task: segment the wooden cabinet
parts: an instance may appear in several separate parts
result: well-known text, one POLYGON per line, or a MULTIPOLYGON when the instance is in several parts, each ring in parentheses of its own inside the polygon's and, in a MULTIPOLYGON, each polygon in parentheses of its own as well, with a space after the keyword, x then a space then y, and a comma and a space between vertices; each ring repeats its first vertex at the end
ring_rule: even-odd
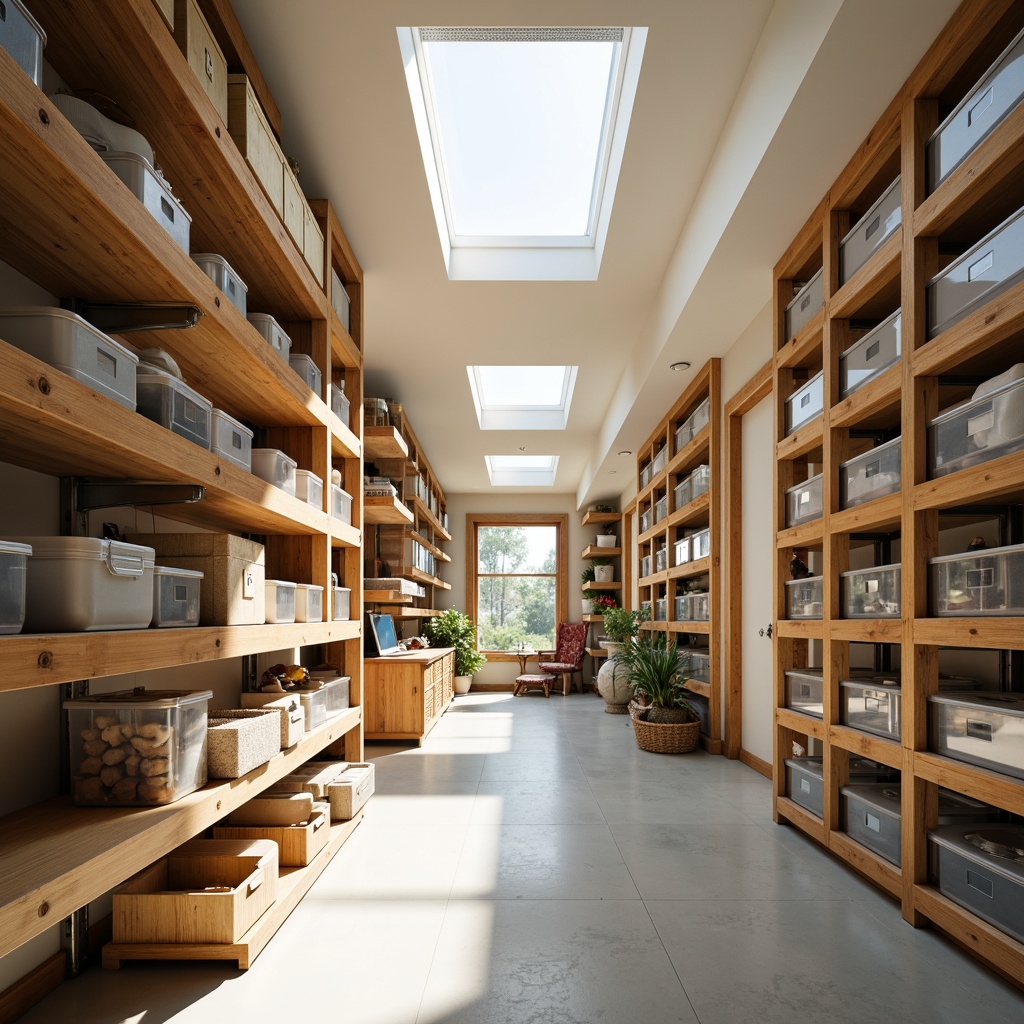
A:
POLYGON ((397 656, 366 659, 364 663, 364 706, 366 737, 370 739, 416 739, 420 744, 450 704, 454 693, 454 650, 450 648, 437 648, 397 656))
MULTIPOLYGON (((962 4, 777 265, 775 272, 776 561, 775 566, 775 817, 805 831, 902 903, 903 916, 914 925, 930 923, 1020 985, 1024 980, 1024 945, 941 894, 929 866, 929 834, 937 825, 940 786, 1017 816, 1024 814, 1024 782, 1005 773, 979 768, 933 751, 929 735, 929 699, 940 689, 940 673, 976 677, 990 689, 1024 691, 1024 619, 1014 615, 939 618, 932 615, 929 559, 963 551, 977 533, 1018 543, 1024 484, 1023 453, 992 451, 984 462, 985 430, 981 430, 964 465, 948 473, 929 444, 929 425, 936 417, 970 399, 976 387, 1019 361, 1024 347, 1024 283, 1014 283, 949 327, 934 322, 929 300, 936 275, 1024 205, 1024 106, 1017 105, 935 188, 930 183, 928 139, 1024 26, 1024 4, 1007 0, 969 0, 962 4), (897 863, 879 856, 847 832, 842 794, 853 756, 867 757, 891 769, 900 783, 902 844, 897 863), (901 715, 886 737, 844 724, 844 681, 858 667, 901 678, 901 715), (841 273, 841 246, 899 174, 899 221, 848 278, 841 273), (844 372, 857 343, 900 309, 902 350, 854 389, 844 372), (817 814, 787 791, 785 762, 796 746, 822 759, 823 801, 817 814), (901 596, 874 596, 868 606, 852 603, 843 573, 890 564, 901 569, 901 596), (788 330, 786 313, 799 287, 822 270, 823 304, 796 332, 788 330), (786 671, 819 669, 822 693, 817 708, 787 706, 786 671), (823 400, 819 414, 790 430, 786 402, 820 372, 823 400), (899 436, 901 450, 893 468, 870 456, 863 473, 851 461, 899 436), (820 515, 801 515, 797 503, 819 473, 820 515), (795 556, 811 568, 812 580, 792 584, 789 564, 795 556)), ((977 272, 984 277, 984 253, 979 253, 977 272)))

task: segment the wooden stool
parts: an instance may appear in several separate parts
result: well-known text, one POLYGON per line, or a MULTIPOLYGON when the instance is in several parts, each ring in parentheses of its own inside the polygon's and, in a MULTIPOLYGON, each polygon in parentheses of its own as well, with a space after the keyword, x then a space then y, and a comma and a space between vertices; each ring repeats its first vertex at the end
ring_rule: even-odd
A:
POLYGON ((514 685, 513 696, 517 696, 521 693, 525 693, 529 688, 543 688, 545 698, 549 698, 551 685, 555 680, 555 676, 548 674, 527 674, 518 675, 514 685))

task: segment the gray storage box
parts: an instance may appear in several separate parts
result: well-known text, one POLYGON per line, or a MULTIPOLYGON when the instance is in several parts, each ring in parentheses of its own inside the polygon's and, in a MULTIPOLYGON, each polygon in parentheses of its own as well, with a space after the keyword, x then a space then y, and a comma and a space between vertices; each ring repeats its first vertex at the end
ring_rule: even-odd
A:
POLYGON ((668 617, 668 607, 666 598, 659 598, 654 601, 654 611, 653 616, 655 621, 662 622, 667 621, 668 617))
MULTIPOLYGON (((786 773, 786 794, 796 803, 821 818, 823 811, 823 794, 824 786, 822 757, 801 757, 785 759, 786 773)), ((864 758, 850 756, 849 761, 849 778, 852 783, 888 783, 899 779, 898 771, 864 758)))
POLYGON ((840 720, 844 725, 900 742, 901 733, 901 681, 898 674, 868 678, 841 679, 841 705, 840 720))
POLYGON ((692 500, 708 492, 710 488, 710 467, 703 463, 694 469, 689 478, 691 486, 691 500, 692 500))
POLYGON ((786 490, 787 500, 786 526, 791 527, 821 518, 823 511, 823 474, 820 473, 786 490))
POLYGON ((1024 278, 1024 210, 1019 210, 932 279, 926 287, 926 324, 928 339, 934 338, 1016 284, 1024 278))
POLYGON ((137 373, 137 409, 142 415, 203 448, 209 450, 211 445, 211 432, 212 404, 179 379, 154 367, 146 365, 137 373))
POLYGON ((845 397, 875 378, 899 361, 901 354, 901 309, 896 311, 840 355, 839 366, 840 396, 845 397))
POLYGON ((4 540, 0 540, 0 636, 20 633, 24 622, 26 603, 27 561, 33 551, 31 545, 4 540))
POLYGON ((37 87, 42 86, 42 53, 46 43, 46 34, 30 13, 26 9, 20 0, 4 0, 4 17, 0 19, 0 46, 12 56, 16 62, 34 82, 37 87))
POLYGON ((350 402, 344 391, 343 386, 332 384, 330 387, 330 402, 332 411, 345 426, 349 426, 350 402))
POLYGON ((654 511, 654 518, 655 522, 659 522, 668 515, 668 500, 667 495, 661 497, 655 502, 654 511))
POLYGON ((901 438, 896 438, 840 465, 841 508, 850 508, 868 501, 897 492, 901 484, 901 438))
POLYGON ((321 372, 309 355, 299 353, 290 355, 288 361, 291 368, 319 398, 321 394, 321 387, 322 377, 321 372))
POLYGON ((263 313, 247 313, 247 319, 257 330, 264 339, 281 357, 286 362, 290 362, 291 342, 290 336, 281 327, 274 317, 263 313))
POLYGON ((787 340, 795 336, 812 318, 822 307, 824 302, 823 283, 823 267, 805 284, 798 290, 786 308, 784 316, 785 336, 787 340))
POLYGON ((159 566, 154 566, 154 595, 152 627, 175 627, 198 626, 200 617, 200 585, 204 575, 201 571, 159 566))
POLYGON ((848 571, 840 574, 842 608, 844 618, 899 618, 901 614, 901 563, 848 571))
POLYGON ((118 342, 98 330, 77 314, 59 308, 39 306, 0 309, 0 339, 67 374, 71 377, 131 410, 136 410, 138 357, 118 342))
POLYGON ((247 286, 222 255, 214 253, 192 253, 191 258, 239 311, 243 317, 246 316, 247 298, 247 286))
POLYGON ((975 693, 952 692, 929 695, 929 741, 932 752, 1024 779, 1024 694, 979 692, 975 693))
POLYGON ((148 161, 134 153, 110 151, 99 154, 101 158, 183 250, 188 253, 191 218, 179 201, 173 194, 170 186, 148 161))
POLYGON ((211 451, 225 458, 246 472, 251 472, 251 458, 253 431, 223 411, 213 408, 211 416, 211 451))
POLYGON ((681 651, 690 658, 690 668, 688 674, 688 678, 699 681, 710 682, 710 653, 704 648, 690 649, 685 648, 681 651))
POLYGON ((705 622, 710 620, 710 614, 709 593, 705 592, 698 592, 689 594, 689 620, 705 622))
POLYGON ((1014 366, 976 391, 977 397, 936 417, 929 426, 929 454, 932 477, 937 477, 1024 449, 1024 362, 1014 366))
POLYGON ((786 580, 786 619, 823 619, 823 576, 816 576, 797 580, 786 580))
POLYGON ((861 268, 882 244, 901 224, 901 179, 898 175, 895 180, 842 240, 839 246, 839 283, 844 284, 861 268))
POLYGON ((1024 825, 996 824, 944 826, 929 833, 929 858, 933 877, 943 895, 1006 933, 1019 942, 1024 942, 1024 825))
POLYGON ((651 509, 647 509, 640 514, 639 525, 640 533, 643 533, 650 529, 652 524, 651 520, 653 514, 651 509))
POLYGON ((937 616, 1024 616, 1024 543, 1003 547, 938 557, 929 559, 931 614, 937 616))
POLYGON ((926 144, 926 187, 929 194, 952 172, 1017 105, 1024 94, 1024 30, 1016 36, 979 81, 937 129, 926 144))
POLYGON ((786 401, 786 434, 791 434, 823 413, 824 396, 823 391, 823 371, 819 371, 791 395, 786 401))
POLYGON ((673 490, 674 509, 678 510, 684 507, 690 502, 692 496, 691 491, 691 479, 688 477, 678 482, 673 490))
POLYGON ((789 708, 819 719, 823 719, 823 676, 822 669, 811 669, 785 670, 785 706, 789 708))

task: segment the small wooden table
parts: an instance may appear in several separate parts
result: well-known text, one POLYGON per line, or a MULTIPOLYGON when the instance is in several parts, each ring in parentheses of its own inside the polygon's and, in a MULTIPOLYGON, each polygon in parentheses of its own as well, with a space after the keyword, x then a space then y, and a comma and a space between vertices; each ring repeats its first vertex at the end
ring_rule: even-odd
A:
POLYGON ((526 661, 537 658, 538 652, 532 649, 528 650, 515 650, 507 652, 518 659, 520 668, 520 675, 526 674, 526 661))

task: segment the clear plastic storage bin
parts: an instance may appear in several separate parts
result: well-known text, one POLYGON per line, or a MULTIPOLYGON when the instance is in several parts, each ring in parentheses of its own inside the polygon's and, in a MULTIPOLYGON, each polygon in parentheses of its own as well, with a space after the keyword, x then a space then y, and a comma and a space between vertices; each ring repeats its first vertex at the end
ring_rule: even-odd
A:
POLYGON ((897 363, 901 355, 901 310, 898 310, 840 355, 839 370, 840 396, 846 397, 897 363))
POLYGON ((22 629, 25 617, 26 597, 27 561, 33 551, 31 545, 12 541, 0 540, 0 635, 9 635, 19 633, 22 629))
POLYGON ((687 677, 693 680, 706 682, 710 681, 710 655, 707 650, 699 649, 689 649, 683 651, 689 658, 690 662, 690 666, 687 677))
POLYGON ((352 518, 352 496, 339 485, 331 484, 331 515, 344 524, 351 524, 352 518))
POLYGON ((168 182, 156 171, 151 163, 137 153, 108 151, 98 155, 186 254, 189 248, 191 217, 174 195, 168 182))
POLYGON ((901 223, 901 179, 898 175, 895 180, 876 201, 865 215, 855 224, 841 241, 839 247, 839 284, 844 284, 861 268, 901 223))
POLYGON ((799 525, 820 518, 823 513, 823 474, 820 473, 787 490, 787 510, 786 523, 788 527, 799 525))
POLYGON ((1024 616, 1024 543, 1002 547, 937 557, 929 559, 931 592, 931 614, 937 616, 1024 616))
POLYGON ((698 621, 705 622, 710 620, 710 614, 709 593, 705 592, 697 592, 689 595, 690 600, 689 619, 693 621, 698 621))
POLYGON ((309 470, 295 469, 295 496, 318 510, 323 510, 323 480, 316 474, 309 470))
POLYGON ((288 361, 291 368, 317 396, 321 396, 321 387, 322 377, 321 372, 309 355, 301 354, 291 354, 288 361))
POLYGON ((640 564, 640 577, 644 578, 652 574, 652 555, 645 555, 641 557, 640 564))
POLYGON ((149 691, 137 689, 67 700, 62 705, 68 712, 72 798, 78 805, 156 805, 170 803, 207 784, 207 717, 211 691, 149 691))
POLYGON ((949 410, 931 421, 928 434, 931 475, 937 477, 1024 449, 1024 362, 982 386, 983 393, 964 404, 949 410))
POLYGON ((668 548, 663 546, 655 551, 655 572, 660 572, 665 571, 668 567, 668 548))
POLYGON ((841 721, 844 725, 900 742, 901 736, 901 688, 899 675, 888 677, 845 679, 841 680, 841 721))
POLYGON ((674 542, 674 565, 678 566, 683 565, 688 563, 690 559, 690 536, 685 536, 678 539, 674 542))
POLYGON ((332 598, 332 619, 335 621, 343 621, 351 619, 351 589, 335 585, 332 588, 333 593, 332 598))
POLYGON ((705 398, 690 415, 686 422, 689 432, 689 439, 696 437, 704 427, 708 425, 710 416, 710 402, 709 398, 705 398))
POLYGON ((296 598, 296 586, 295 582, 266 579, 265 584, 265 610, 266 622, 271 624, 295 622, 296 598))
POLYGON ((248 428, 222 410, 214 408, 211 414, 211 451, 223 457, 245 471, 251 473, 251 459, 253 431, 248 428))
POLYGON ((667 599, 663 598, 659 598, 654 601, 654 617, 655 621, 663 622, 668 620, 668 606, 667 599))
POLYGON ((941 692, 928 697, 928 709, 930 750, 949 757, 1024 779, 1024 693, 941 692))
POLYGON ((807 282, 798 290, 786 308, 784 315, 785 337, 789 339, 795 336, 812 318, 822 307, 824 302, 823 287, 823 267, 807 282))
POLYGON ((7 51, 31 79, 39 89, 42 85, 42 54, 46 44, 46 34, 20 0, 6 0, 4 16, 0 21, 0 47, 7 51))
POLYGON ((871 500, 899 491, 901 483, 901 438, 896 438, 840 465, 841 508, 850 508, 871 500))
POLYGON ((311 584, 296 584, 295 599, 295 622, 323 622, 323 586, 311 584))
POLYGON ((673 490, 674 509, 678 510, 686 506, 692 499, 692 492, 691 479, 687 477, 676 484, 673 490))
POLYGON ((710 467, 705 464, 701 464, 693 470, 689 478, 691 485, 691 500, 692 500, 708 492, 710 488, 710 467))
POLYGON ((667 495, 661 497, 655 502, 654 511, 654 521, 659 522, 668 515, 668 500, 667 495))
POLYGON ((343 389, 335 384, 330 385, 330 400, 332 411, 345 426, 349 426, 350 402, 343 389))
POLYGON ((651 528, 653 509, 647 509, 640 513, 639 524, 640 533, 644 533, 651 528))
MULTIPOLYGON (((813 756, 786 759, 786 794, 796 803, 818 816, 822 817, 824 784, 822 758, 813 756)), ((850 756, 849 761, 849 776, 851 783, 886 783, 899 780, 899 772, 865 758, 850 756)))
POLYGON ((331 303, 332 307, 338 315, 346 331, 350 331, 350 298, 337 272, 332 267, 331 276, 331 303))
POLYGON ((823 576, 816 576, 797 580, 786 580, 786 618, 791 619, 823 619, 823 576))
POLYGON ((689 595, 677 595, 674 600, 674 619, 677 621, 685 621, 690 619, 690 604, 689 595))
POLYGON ((273 350, 278 353, 285 362, 290 361, 291 343, 290 336, 284 331, 274 317, 263 313, 248 313, 247 318, 273 350))
POLYGON ((244 318, 247 313, 247 286, 222 255, 214 253, 192 253, 191 258, 240 312, 244 318))
POLYGON ((656 474, 664 470, 667 465, 668 457, 668 451, 667 447, 662 447, 655 455, 652 462, 652 474, 656 474))
POLYGON ((211 448, 211 435, 212 403, 179 379, 155 367, 146 365, 140 369, 137 375, 137 412, 176 434, 207 450, 211 448))
POLYGON ((844 618, 899 618, 901 614, 901 565, 897 563, 865 569, 847 571, 840 574, 841 596, 844 618))
POLYGON ((200 585, 204 575, 202 571, 159 566, 154 566, 153 575, 154 586, 152 627, 181 627, 198 626, 200 617, 200 585))
POLYGON ((296 473, 297 463, 283 452, 276 449, 252 449, 252 473, 258 477, 294 496, 296 492, 296 473))
POLYGON ((819 371, 791 395, 786 401, 786 434, 791 434, 823 413, 823 371, 819 371))
POLYGON ((823 669, 804 668, 785 671, 785 707, 819 719, 823 718, 823 669))
POLYGON ((711 541, 710 528, 705 528, 690 535, 690 557, 693 562, 710 556, 710 545, 711 541))
POLYGON ((112 338, 99 331, 77 314, 55 307, 41 307, 0 308, 0 339, 67 374, 76 380, 131 410, 136 410, 136 380, 138 361, 137 356, 112 338))

